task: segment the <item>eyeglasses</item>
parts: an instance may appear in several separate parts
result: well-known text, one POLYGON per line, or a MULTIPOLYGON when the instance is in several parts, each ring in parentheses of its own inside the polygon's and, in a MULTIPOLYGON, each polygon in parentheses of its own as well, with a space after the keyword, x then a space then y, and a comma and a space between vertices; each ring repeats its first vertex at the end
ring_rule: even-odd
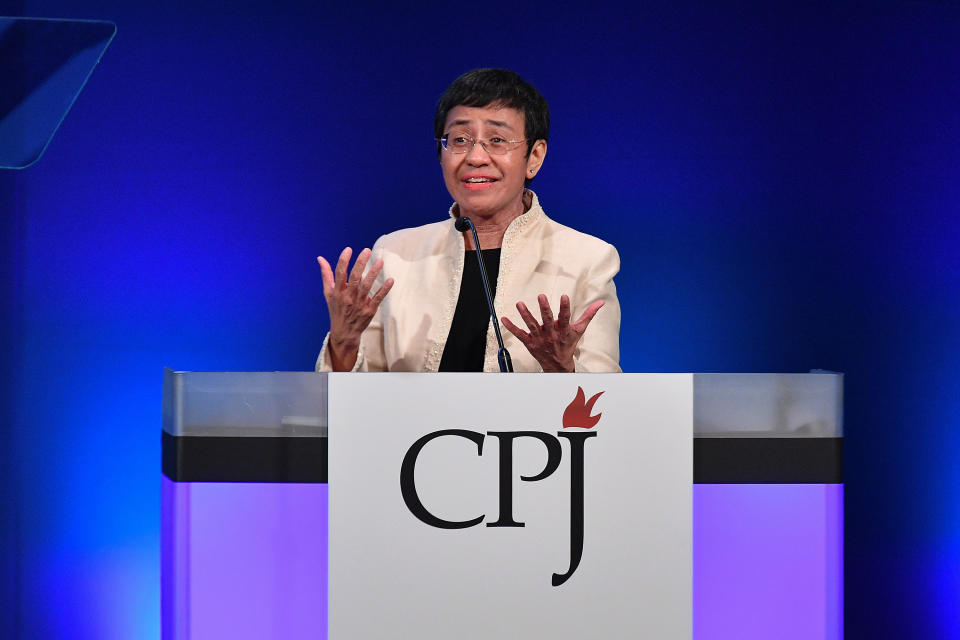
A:
POLYGON ((493 136, 487 139, 476 138, 464 132, 448 132, 438 139, 443 149, 451 153, 462 154, 469 152, 478 142, 489 155, 503 155, 514 149, 527 140, 507 140, 501 137, 493 136))

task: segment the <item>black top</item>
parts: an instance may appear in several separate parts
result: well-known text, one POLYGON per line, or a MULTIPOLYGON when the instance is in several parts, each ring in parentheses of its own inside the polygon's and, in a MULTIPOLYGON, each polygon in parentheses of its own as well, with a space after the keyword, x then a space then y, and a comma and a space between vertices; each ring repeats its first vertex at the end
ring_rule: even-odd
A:
MULTIPOLYGON (((439 367, 440 372, 481 372, 483 368, 486 345, 486 337, 491 318, 484 291, 478 262, 475 251, 469 249, 465 254, 460 293, 449 333, 439 367)), ((501 249, 497 248, 481 251, 491 290, 491 296, 495 293, 499 269, 501 249)))

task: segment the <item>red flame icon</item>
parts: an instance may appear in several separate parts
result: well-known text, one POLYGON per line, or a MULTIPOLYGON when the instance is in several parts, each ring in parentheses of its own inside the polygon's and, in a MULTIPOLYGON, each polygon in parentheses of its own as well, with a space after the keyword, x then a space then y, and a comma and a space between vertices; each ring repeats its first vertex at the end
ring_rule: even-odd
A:
POLYGON ((586 401, 584 392, 582 388, 578 387, 577 393, 573 401, 568 405, 563 414, 562 423, 563 428, 579 427, 580 428, 592 428, 597 424, 601 417, 602 413, 592 416, 590 414, 596 401, 604 392, 602 391, 596 394, 586 401))

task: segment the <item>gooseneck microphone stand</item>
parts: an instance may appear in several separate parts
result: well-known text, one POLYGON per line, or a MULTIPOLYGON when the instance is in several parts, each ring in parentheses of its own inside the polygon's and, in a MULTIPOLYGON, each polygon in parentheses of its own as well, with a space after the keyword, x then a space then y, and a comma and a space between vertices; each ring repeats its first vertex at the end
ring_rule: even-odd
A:
POLYGON ((455 222, 455 227, 459 232, 471 231, 479 264, 481 277, 495 333, 499 348, 498 353, 498 361, 501 372, 513 372, 512 362, 508 351, 505 347, 500 330, 499 323, 494 307, 492 294, 487 276, 476 229, 470 217, 458 217, 455 222))

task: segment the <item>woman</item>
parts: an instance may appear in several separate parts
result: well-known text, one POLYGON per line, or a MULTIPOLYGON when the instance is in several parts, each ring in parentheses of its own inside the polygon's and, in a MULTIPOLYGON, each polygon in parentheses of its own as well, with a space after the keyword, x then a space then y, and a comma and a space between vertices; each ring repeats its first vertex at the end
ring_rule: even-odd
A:
POLYGON ((498 313, 514 303, 519 316, 500 318, 509 333, 503 335, 516 371, 573 372, 618 372, 620 311, 613 279, 619 268, 619 256, 612 245, 554 222, 542 210, 536 195, 526 188, 542 167, 547 149, 550 110, 542 96, 514 72, 482 68, 462 75, 443 94, 436 110, 434 126, 445 184, 454 201, 448 220, 388 234, 360 253, 348 276, 351 248, 343 250, 334 269, 326 259, 318 256, 330 318, 330 329, 317 362, 318 371, 498 371, 497 343, 482 287, 472 234, 455 230, 454 219, 469 216, 475 225, 498 313), (539 306, 539 322, 528 304, 539 306))

